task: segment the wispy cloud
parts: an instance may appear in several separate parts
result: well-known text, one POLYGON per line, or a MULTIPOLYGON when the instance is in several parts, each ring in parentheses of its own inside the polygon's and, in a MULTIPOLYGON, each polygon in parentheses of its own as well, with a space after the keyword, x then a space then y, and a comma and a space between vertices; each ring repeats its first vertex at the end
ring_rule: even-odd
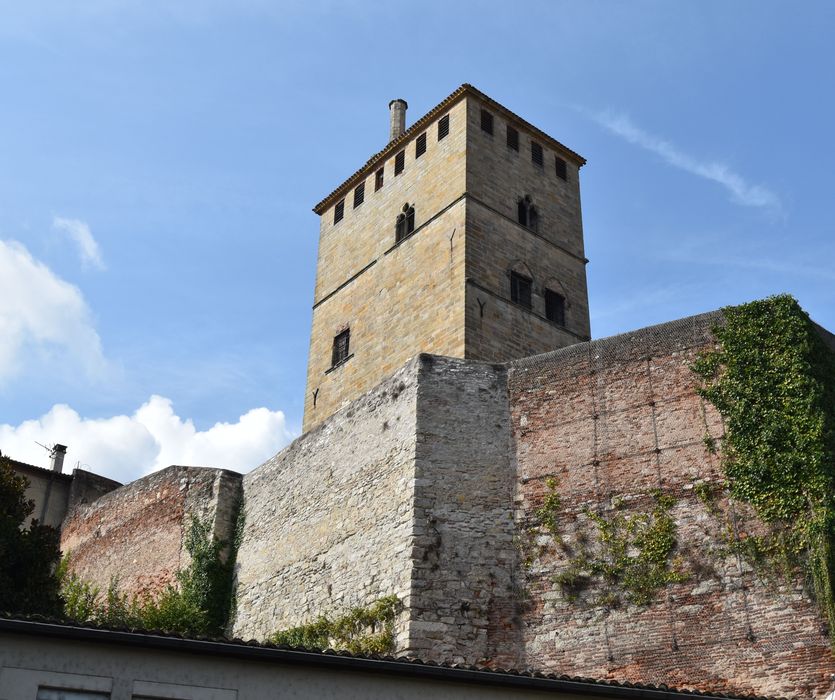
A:
POLYGON ((722 162, 702 160, 686 153, 667 140, 647 132, 635 125, 627 115, 608 112, 589 113, 592 119, 611 132, 629 142, 656 154, 668 164, 689 173, 716 183, 725 188, 731 196, 732 201, 745 206, 758 207, 777 211, 781 210, 781 201, 775 193, 760 185, 748 183, 744 178, 722 162))
POLYGON ((94 238, 88 224, 81 220, 59 217, 55 216, 53 220, 53 228, 68 235, 76 245, 81 259, 82 265, 86 266, 91 265, 99 269, 104 269, 105 267, 98 244, 94 238))
POLYGON ((47 364, 67 375, 81 367, 89 378, 100 377, 106 366, 100 340, 91 320, 91 313, 80 290, 57 276, 45 265, 33 257, 26 248, 17 242, 0 240, 0 360, 0 386, 42 356, 53 359, 47 364))

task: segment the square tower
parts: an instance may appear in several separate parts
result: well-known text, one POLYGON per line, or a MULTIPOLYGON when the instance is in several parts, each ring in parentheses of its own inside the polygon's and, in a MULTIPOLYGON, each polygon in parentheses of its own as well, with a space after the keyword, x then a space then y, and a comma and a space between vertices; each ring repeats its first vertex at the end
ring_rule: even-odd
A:
POLYGON ((303 427, 305 432, 372 387, 419 352, 497 362, 545 352, 589 339, 590 330, 578 174, 584 158, 466 83, 406 130, 404 100, 390 102, 391 127, 389 144, 313 208, 320 217, 320 235, 303 427))

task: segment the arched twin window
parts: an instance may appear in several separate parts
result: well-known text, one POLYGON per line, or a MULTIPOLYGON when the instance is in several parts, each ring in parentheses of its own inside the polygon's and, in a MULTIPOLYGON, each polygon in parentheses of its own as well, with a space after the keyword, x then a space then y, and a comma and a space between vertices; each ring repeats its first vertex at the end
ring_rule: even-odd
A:
POLYGON ((396 243, 398 243, 414 232, 415 226, 415 212, 414 205, 403 204, 402 213, 398 215, 396 222, 396 243))
POLYGON ((526 195, 525 197, 518 200, 517 207, 517 219, 520 224, 533 231, 536 232, 538 228, 538 212, 533 204, 530 196, 526 195))

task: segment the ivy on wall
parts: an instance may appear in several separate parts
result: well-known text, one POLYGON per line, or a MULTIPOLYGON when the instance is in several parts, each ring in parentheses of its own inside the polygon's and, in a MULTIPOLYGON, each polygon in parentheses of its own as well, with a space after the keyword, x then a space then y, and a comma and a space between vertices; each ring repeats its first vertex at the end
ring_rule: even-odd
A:
POLYGON ((720 447, 727 488, 734 499, 749 504, 769 529, 768 535, 750 537, 740 544, 742 553, 750 559, 779 566, 790 575, 804 574, 832 630, 835 626, 835 556, 832 549, 835 538, 835 354, 830 350, 809 318, 792 297, 784 295, 724 309, 725 325, 714 329, 718 347, 701 355, 692 367, 702 383, 698 392, 718 409, 725 421, 726 434, 720 447))
MULTIPOLYGON (((592 528, 581 528, 569 544, 559 528, 561 505, 556 479, 550 477, 546 482, 546 492, 542 504, 535 512, 536 518, 549 537, 561 550, 568 563, 553 579, 559 586, 565 599, 573 603, 585 602, 595 606, 615 608, 624 604, 649 605, 666 585, 685 580, 681 562, 675 555, 677 527, 670 511, 676 502, 673 497, 658 490, 651 493, 654 503, 651 511, 625 510, 623 498, 615 498, 612 510, 597 512, 586 509, 582 512, 592 528)), ((542 551, 532 555, 529 544, 525 564, 530 567, 542 551)))
POLYGON ((314 622, 277 632, 270 637, 268 641, 293 647, 320 650, 329 648, 348 651, 352 653, 368 653, 385 654, 394 652, 394 624, 396 616, 401 606, 398 598, 392 595, 380 599, 368 607, 355 607, 343 616, 332 619, 322 615, 314 622))
POLYGON ((191 557, 191 564, 175 573, 178 586, 169 585, 155 595, 147 594, 129 595, 118 590, 118 579, 113 579, 105 592, 71 572, 69 566, 71 557, 67 556, 62 561, 58 572, 64 604, 64 617, 75 622, 91 622, 105 626, 173 632, 188 636, 222 636, 234 606, 233 573, 243 525, 243 506, 239 504, 236 515, 236 528, 234 541, 228 544, 214 536, 211 521, 192 518, 183 544, 191 557))

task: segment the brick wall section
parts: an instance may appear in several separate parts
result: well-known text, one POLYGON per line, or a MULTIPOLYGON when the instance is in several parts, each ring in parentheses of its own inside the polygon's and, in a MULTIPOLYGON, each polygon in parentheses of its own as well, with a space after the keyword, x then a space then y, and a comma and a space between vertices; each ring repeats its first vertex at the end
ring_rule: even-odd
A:
POLYGON ((61 535, 61 550, 70 556, 72 570, 104 591, 112 579, 118 579, 119 589, 129 594, 157 592, 167 584, 174 583, 177 570, 188 565, 189 558, 184 546, 184 538, 193 516, 212 520, 215 534, 222 540, 231 541, 234 528, 233 516, 240 493, 240 475, 230 471, 193 467, 171 466, 104 495, 89 504, 80 504, 67 516, 61 535))
MULTIPOLYGON (((367 393, 306 434, 244 478, 246 524, 238 556, 237 583, 237 615, 233 628, 234 636, 262 639, 276 631, 315 620, 321 614, 341 615, 353 606, 364 606, 393 593, 409 606, 413 531, 414 468, 417 361, 412 361, 367 393)), ((399 649, 407 646, 408 634, 405 614, 395 630, 399 649)))
POLYGON ((505 367, 422 355, 417 399, 417 444, 415 460, 416 489, 414 503, 415 531, 412 581, 410 643, 406 651, 424 660, 475 663, 496 654, 489 631, 512 625, 514 604, 512 594, 516 555, 511 504, 513 484, 509 450, 509 421, 505 367))
MULTIPOLYGON (((557 478, 561 504, 560 529, 567 544, 576 548, 578 532, 593 533, 583 509, 611 515, 615 496, 623 498, 625 513, 652 510, 651 489, 660 488, 678 498, 672 513, 678 528, 678 551, 689 580, 667 587, 648 608, 629 606, 609 611, 589 603, 596 590, 585 591, 577 602, 568 602, 552 579, 568 565, 568 555, 544 536, 528 544, 534 551, 532 562, 522 573, 527 593, 523 603, 523 656, 510 661, 569 674, 742 693, 821 697, 830 689, 833 658, 816 609, 802 589, 764 582, 747 563, 723 550, 727 529, 724 519, 711 514, 693 490, 696 481, 721 481, 721 466, 702 443, 705 433, 720 439, 723 433, 721 418, 695 394, 690 364, 700 349, 712 346, 711 326, 722 321, 719 314, 708 314, 527 359, 510 365, 509 377, 512 429, 517 467, 516 517, 522 537, 536 522, 535 510, 542 505, 547 477, 557 478)), ((724 501, 718 504, 720 511, 735 514, 738 532, 758 527, 744 508, 724 501)), ((496 643, 497 648, 513 648, 509 644, 496 643)))

